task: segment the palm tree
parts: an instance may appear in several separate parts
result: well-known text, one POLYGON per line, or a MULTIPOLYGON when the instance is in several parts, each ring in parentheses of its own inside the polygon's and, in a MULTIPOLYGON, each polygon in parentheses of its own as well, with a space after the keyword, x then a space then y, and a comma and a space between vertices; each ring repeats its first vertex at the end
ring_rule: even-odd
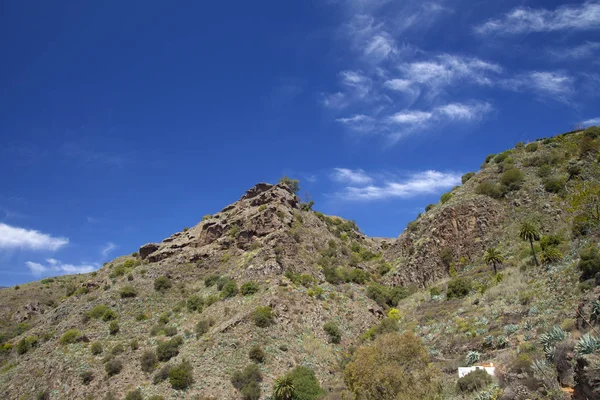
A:
POLYGON ((535 250, 533 244, 533 240, 538 241, 540 238, 540 234, 538 229, 533 223, 529 222, 524 222, 521 226, 519 236, 523 241, 529 241, 536 266, 540 267, 536 255, 535 250))
POLYGON ((498 264, 502 264, 504 262, 504 258, 496 248, 490 248, 486 250, 486 251, 483 258, 485 263, 489 265, 492 265, 494 270, 494 274, 497 274, 497 269, 496 265, 498 264))
POLYGON ((294 387, 293 382, 291 377, 287 376, 283 376, 275 380, 273 392, 274 398, 276 400, 291 400, 294 392, 294 387))

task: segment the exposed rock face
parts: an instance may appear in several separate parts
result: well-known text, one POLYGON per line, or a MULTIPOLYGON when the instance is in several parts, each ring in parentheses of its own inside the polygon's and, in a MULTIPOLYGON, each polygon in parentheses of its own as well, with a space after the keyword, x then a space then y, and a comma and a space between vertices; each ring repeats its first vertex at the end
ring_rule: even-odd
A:
POLYGON ((141 259, 145 259, 152 253, 159 249, 159 244, 155 243, 149 243, 140 247, 139 252, 141 259))
POLYGON ((44 312, 43 306, 38 302, 31 302, 24 305, 22 309, 17 311, 13 314, 12 319, 18 323, 24 322, 34 316, 40 314, 44 312))
POLYGON ((396 242, 390 246, 386 254, 390 258, 398 260, 397 270, 390 279, 392 284, 397 285, 417 284, 421 286, 426 286, 428 282, 448 276, 449 263, 443 261, 441 256, 443 249, 450 249, 452 253, 452 262, 457 263, 462 258, 467 260, 481 255, 490 240, 490 227, 497 226, 507 216, 504 207, 494 200, 485 196, 478 196, 470 201, 464 201, 453 204, 442 205, 421 217, 418 221, 414 231, 407 230, 401 234, 396 242))

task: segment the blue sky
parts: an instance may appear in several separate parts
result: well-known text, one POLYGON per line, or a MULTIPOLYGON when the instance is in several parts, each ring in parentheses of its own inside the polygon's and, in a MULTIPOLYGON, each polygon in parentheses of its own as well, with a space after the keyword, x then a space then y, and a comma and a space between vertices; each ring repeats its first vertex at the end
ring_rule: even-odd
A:
POLYGON ((298 179, 320 211, 356 220, 363 231, 372 236, 397 236, 419 211, 460 181, 461 173, 478 169, 486 155, 512 147, 516 143, 571 130, 576 126, 600 124, 598 97, 600 82, 600 2, 516 1, 310 0, 305 1, 143 2, 3 2, 0 6, 0 136, 0 285, 12 285, 46 276, 94 270, 116 256, 136 251, 143 243, 160 240, 237 200, 247 188, 261 181, 275 182, 284 174, 298 179))

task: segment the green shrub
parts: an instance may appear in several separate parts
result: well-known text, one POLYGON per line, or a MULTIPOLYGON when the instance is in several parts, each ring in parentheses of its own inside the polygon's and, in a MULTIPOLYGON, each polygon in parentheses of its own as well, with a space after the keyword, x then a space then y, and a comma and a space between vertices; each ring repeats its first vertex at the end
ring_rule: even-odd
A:
POLYGON ((435 207, 435 204, 428 204, 425 208, 425 212, 427 212, 431 210, 435 207))
POLYGON ((250 282, 246 282, 241 286, 240 290, 241 294, 245 296, 254 294, 259 291, 259 284, 253 281, 248 281, 250 282))
POLYGON ((220 275, 210 275, 206 277, 205 276, 204 281, 205 287, 210 287, 216 284, 219 279, 221 279, 220 275))
POLYGON ((563 191, 565 187, 565 183, 563 179, 559 177, 555 176, 551 176, 553 177, 548 177, 543 181, 544 187, 547 192, 554 193, 559 193, 563 191))
POLYGON ((99 342, 96 342, 92 343, 90 348, 93 355, 98 355, 102 354, 103 350, 103 347, 101 343, 99 342))
POLYGON ((123 345, 121 344, 117 344, 112 348, 111 353, 113 355, 117 355, 121 354, 125 351, 123 345))
POLYGON ((544 178, 549 176, 552 174, 553 170, 553 169, 550 165, 546 164, 542 165, 538 168, 537 174, 540 178, 544 178))
POLYGON ((237 390, 241 390, 251 382, 257 382, 257 383, 262 381, 262 374, 257 364, 248 364, 243 370, 239 370, 234 372, 231 378, 231 383, 237 390))
POLYGON ((238 291, 237 283, 233 280, 228 280, 223 286, 221 290, 221 294, 224 299, 232 297, 234 297, 237 295, 238 291))
POLYGON ((120 328, 118 322, 116 321, 111 321, 111 322, 109 325, 109 332, 111 335, 115 335, 119 332, 120 328))
POLYGON ((143 400, 143 396, 141 391, 142 390, 138 388, 138 389, 128 392, 126 396, 125 395, 125 400, 143 400))
POLYGON ((506 171, 501 175, 500 180, 502 184, 512 191, 520 189, 523 183, 525 178, 523 173, 517 168, 511 168, 506 171))
POLYGON ((533 152, 537 151, 538 147, 538 144, 534 142, 530 143, 525 146, 525 150, 528 152, 533 152))
POLYGON ((339 344, 341 340, 341 332, 337 324, 331 321, 324 324, 323 328, 328 335, 329 337, 329 341, 330 343, 339 344))
POLYGON ((123 298, 132 298, 137 296, 137 291, 131 286, 124 286, 120 291, 120 297, 123 298))
POLYGON ((157 277, 154 281, 154 288, 155 290, 163 293, 172 287, 172 283, 170 279, 169 278, 165 276, 160 276, 162 277, 157 277))
POLYGON ((190 363, 185 360, 184 359, 181 363, 174 366, 170 369, 168 375, 170 383, 173 389, 178 390, 183 390, 187 388, 194 382, 193 377, 193 369, 190 363))
POLYGON ((157 384, 162 382, 168 379, 169 372, 172 367, 171 365, 165 365, 154 375, 153 380, 153 384, 157 384))
POLYGON ((511 152, 512 151, 508 150, 495 156, 494 159, 494 161, 498 164, 502 163, 503 162, 510 156, 511 152))
POLYGON ((584 281, 595 277, 598 272, 600 272, 600 252, 597 248, 593 247, 589 247, 580 251, 580 260, 578 266, 582 273, 580 280, 584 281))
POLYGON ((567 169, 567 171, 569 175, 569 179, 572 179, 580 175, 582 171, 581 167, 579 165, 573 164, 575 165, 569 165, 567 169))
POLYGON ((196 337, 199 338, 203 335, 208 332, 208 331, 212 325, 212 320, 203 319, 198 322, 195 327, 196 337))
POLYGON ((478 369, 468 374, 463 377, 458 379, 457 383, 457 387, 459 391, 464 392, 472 392, 477 391, 487 386, 492 382, 492 378, 486 371, 482 369, 478 369))
POLYGON ((47 389, 37 393, 36 398, 36 400, 50 400, 50 391, 47 389))
POLYGON ((176 335, 178 331, 176 327, 172 326, 169 326, 164 328, 164 334, 169 337, 175 336, 176 335))
POLYGON ((121 264, 114 268, 112 271, 109 275, 110 278, 114 278, 122 276, 124 276, 127 271, 126 267, 125 266, 121 264))
POLYGON ((261 391, 260 385, 256 382, 250 382, 242 388, 240 392, 241 394, 242 400, 258 400, 260 399, 261 391))
POLYGON ((30 344, 25 337, 17 343, 16 348, 17 353, 20 355, 27 353, 27 350, 28 352, 30 348, 30 344))
POLYGON ((542 236, 539 243, 542 250, 544 250, 549 247, 556 247, 560 245, 562 240, 559 236, 555 235, 544 235, 546 236, 542 236))
POLYGON ((61 337, 59 341, 62 345, 72 344, 77 342, 81 337, 82 335, 80 331, 76 329, 70 329, 65 332, 61 337))
POLYGON ((260 346, 256 345, 255 345, 250 348, 249 353, 249 358, 253 361, 257 363, 263 363, 266 356, 266 354, 265 353, 260 346))
POLYGON ((294 194, 298 193, 300 189, 298 180, 288 178, 287 176, 282 176, 284 177, 280 178, 279 183, 282 184, 286 185, 291 191, 294 194))
POLYGON ((453 194, 448 192, 443 194, 442 194, 440 198, 441 203, 444 204, 451 199, 452 195, 453 194))
POLYGON ((299 366, 290 371, 285 378, 290 379, 293 389, 293 394, 292 399, 303 400, 315 400, 324 396, 325 392, 320 386, 313 370, 303 366, 299 366))
POLYGON ((129 344, 131 349, 132 350, 134 351, 139 349, 139 343, 137 339, 133 339, 129 344))
POLYGON ((458 277, 453 279, 448 283, 447 294, 446 294, 448 299, 457 298, 461 298, 467 296, 471 292, 472 288, 472 283, 470 279, 463 277, 458 277))
POLYGON ((201 312, 203 307, 204 302, 203 298, 197 295, 193 295, 188 298, 188 299, 186 303, 187 310, 190 312, 201 312))
POLYGON ((138 321, 144 321, 148 320, 148 315, 142 312, 138 313, 137 313, 135 318, 137 322, 138 321))
POLYGON ((472 178, 476 174, 473 172, 469 172, 463 175, 462 174, 461 180, 462 184, 464 184, 472 178))
POLYGON ((119 359, 113 358, 112 358, 106 362, 105 366, 105 370, 108 376, 110 377, 116 375, 120 373, 122 369, 122 363, 119 359))
POLYGON ((93 381, 94 377, 93 373, 90 371, 84 371, 79 374, 79 376, 81 380, 84 385, 87 385, 93 381))
POLYGON ((504 192, 499 184, 488 181, 483 181, 477 186, 475 190, 477 194, 486 195, 495 199, 499 199, 504 196, 504 192))
POLYGON ((98 319, 103 317, 104 314, 109 311, 112 311, 109 307, 103 304, 99 304, 101 305, 97 305, 85 314, 86 315, 90 318, 98 319))
POLYGON ((156 353, 158 360, 162 362, 167 361, 179 354, 179 346, 183 343, 183 339, 179 336, 177 336, 167 341, 162 341, 158 343, 156 353))
POLYGON ((256 326, 264 328, 268 327, 274 323, 274 317, 270 306, 260 307, 256 308, 252 315, 252 319, 256 326))

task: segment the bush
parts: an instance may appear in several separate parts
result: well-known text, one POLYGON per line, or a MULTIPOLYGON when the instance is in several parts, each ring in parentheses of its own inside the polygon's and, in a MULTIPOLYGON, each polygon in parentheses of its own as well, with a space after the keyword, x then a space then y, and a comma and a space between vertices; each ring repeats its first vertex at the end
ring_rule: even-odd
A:
POLYGON ((578 268, 583 272, 580 278, 581 282, 595 277, 598 272, 600 272, 600 253, 597 248, 593 247, 588 247, 580 252, 580 260, 578 264, 578 268))
POLYGON ((236 296, 238 292, 238 288, 236 282, 233 280, 229 280, 222 286, 221 293, 221 294, 224 299, 236 296))
POLYGON ((250 348, 249 353, 249 358, 253 361, 257 363, 262 363, 266 357, 265 353, 260 346, 256 345, 255 345, 250 348))
POLYGON ((541 258, 542 263, 547 265, 548 264, 554 263, 559 261, 563 258, 563 254, 561 253, 559 249, 553 246, 548 246, 542 251, 541 258))
POLYGON ((111 335, 115 335, 119 332, 120 328, 118 322, 116 321, 112 321, 109 325, 109 332, 111 335))
POLYGON ((163 293, 172 287, 172 283, 170 279, 169 278, 165 276, 160 276, 162 277, 157 277, 154 281, 154 288, 155 290, 163 293))
POLYGON ((245 296, 254 294, 259 291, 259 287, 257 283, 253 281, 248 281, 250 282, 246 282, 241 286, 240 290, 241 294, 245 296))
POLYGON ((140 359, 141 368, 143 372, 150 373, 154 370, 157 364, 157 359, 156 354, 155 352, 151 350, 146 350, 142 355, 140 359))
POLYGON ((87 385, 93 381, 94 377, 93 373, 90 371, 84 371, 79 374, 81 380, 84 385, 87 385))
POLYGON ((532 143, 530 143, 525 146, 525 150, 528 152, 533 152, 537 151, 538 148, 538 144, 534 142, 532 143))
POLYGON ((472 392, 477 391, 487 386, 492 382, 492 378, 486 371, 482 369, 478 369, 468 374, 463 377, 458 379, 457 384, 457 389, 462 392, 472 392))
POLYGON ((31 347, 30 344, 26 338, 23 338, 18 342, 16 346, 16 350, 19 355, 25 354, 30 348, 31 347))
POLYGON ((511 153, 510 150, 504 152, 499 154, 494 157, 494 161, 498 164, 502 163, 503 162, 509 157, 511 153))
POLYGON ((241 390, 251 382, 255 382, 257 383, 262 381, 262 375, 259 368, 257 364, 248 364, 243 370, 239 370, 234 372, 231 378, 231 383, 237 390, 241 390))
POLYGON ((523 173, 517 168, 511 168, 506 171, 501 175, 500 180, 502 184, 512 191, 520 189, 523 183, 525 178, 523 173))
POLYGON ((143 396, 141 391, 140 389, 136 389, 136 390, 128 392, 125 398, 125 400, 143 400, 143 396))
POLYGON ((324 324, 323 328, 328 335, 329 337, 329 341, 330 343, 339 344, 341 340, 341 332, 338 326, 338 325, 331 321, 324 324))
POLYGON ((120 289, 120 297, 123 298, 132 298, 137 296, 137 291, 131 286, 126 286, 120 289))
POLYGON ((256 382, 249 382, 248 384, 244 386, 241 390, 241 394, 242 400, 258 400, 260 399, 261 391, 260 385, 256 382))
POLYGON ((203 307, 204 302, 203 298, 197 295, 193 295, 188 298, 186 305, 188 311, 191 312, 197 312, 195 311, 201 312, 203 307))
POLYGON ((91 346, 91 353, 94 355, 98 355, 102 354, 103 350, 103 347, 101 343, 99 342, 93 342, 91 346))
POLYGON ((565 183, 563 179, 559 177, 553 176, 555 177, 550 177, 546 178, 543 182, 545 190, 548 192, 553 193, 559 193, 563 191, 565 186, 565 183))
POLYGON ((451 199, 452 195, 453 194, 448 192, 441 195, 440 200, 442 204, 444 204, 451 199))
POLYGON ((189 387, 193 382, 193 369, 190 363, 184 360, 179 364, 175 366, 170 369, 168 374, 169 380, 173 389, 179 390, 183 390, 189 387))
POLYGON ((252 319, 256 326, 264 328, 268 327, 274 323, 274 317, 270 306, 266 306, 262 307, 258 307, 252 314, 252 319))
POLYGON ((205 287, 210 287, 216 284, 221 278, 219 275, 210 275, 206 277, 205 276, 204 281, 205 287))
POLYGON ((117 344, 112 348, 111 353, 113 355, 117 355, 121 354, 125 351, 123 345, 119 344, 117 344))
POLYGON ((157 384, 162 382, 168 379, 169 371, 173 367, 169 365, 165 365, 154 375, 153 380, 153 384, 157 384))
POLYGON ((344 380, 348 388, 357 398, 366 399, 376 399, 380 398, 393 399, 425 399, 440 398, 441 386, 438 378, 440 374, 430 362, 427 349, 412 332, 409 331, 401 335, 397 333, 391 333, 378 336, 372 344, 358 348, 354 353, 351 360, 346 366, 344 372, 344 380), (382 393, 387 394, 382 397, 382 393))
POLYGON ((176 335, 178 331, 176 327, 174 326, 169 326, 164 328, 164 334, 169 337, 175 336, 176 335))
POLYGON ((538 168, 537 174, 540 178, 544 178, 549 176, 552 174, 553 170, 553 169, 550 165, 546 164, 542 165, 538 168))
POLYGON ((482 181, 476 188, 476 194, 486 195, 495 199, 499 199, 504 196, 504 192, 499 184, 494 183, 490 181, 482 181))
POLYGON ((177 336, 167 341, 162 341, 158 343, 156 352, 158 360, 163 362, 168 361, 179 354, 179 346, 183 343, 183 339, 179 336, 177 336))
POLYGON ((77 342, 81 337, 82 335, 80 331, 76 329, 70 329, 65 332, 61 337, 59 341, 62 345, 72 344, 77 342))
POLYGON ((105 370, 108 376, 110 377, 116 375, 120 373, 122 369, 122 363, 119 359, 113 358, 112 357, 105 365, 105 370))
POLYGON ((206 320, 201 320, 197 323, 195 329, 197 339, 198 338, 199 338, 203 335, 208 332, 208 331, 212 325, 212 320, 208 320, 204 319, 206 320))
POLYGON ((105 311, 102 316, 102 320, 106 322, 116 320, 118 317, 118 313, 115 311, 111 309, 109 309, 105 311))
POLYGON ((461 181, 463 185, 464 184, 472 178, 476 174, 473 172, 469 172, 465 174, 461 177, 461 181))
POLYGON ((140 321, 139 322, 148 320, 148 315, 142 312, 139 313, 135 315, 137 316, 135 317, 136 321, 140 321))
POLYGON ((472 283, 470 279, 462 277, 458 277, 453 279, 448 283, 447 294, 446 294, 448 299, 457 298, 461 298, 467 296, 471 292, 472 288, 472 283))
POLYGON ((561 242, 561 238, 559 236, 555 235, 545 235, 547 236, 542 236, 539 243, 542 250, 544 250, 549 247, 555 247, 559 246, 561 242))
POLYGON ((103 315, 109 311, 112 311, 109 307, 103 304, 99 304, 101 305, 97 305, 85 314, 87 316, 90 318, 98 319, 103 317, 103 315))

